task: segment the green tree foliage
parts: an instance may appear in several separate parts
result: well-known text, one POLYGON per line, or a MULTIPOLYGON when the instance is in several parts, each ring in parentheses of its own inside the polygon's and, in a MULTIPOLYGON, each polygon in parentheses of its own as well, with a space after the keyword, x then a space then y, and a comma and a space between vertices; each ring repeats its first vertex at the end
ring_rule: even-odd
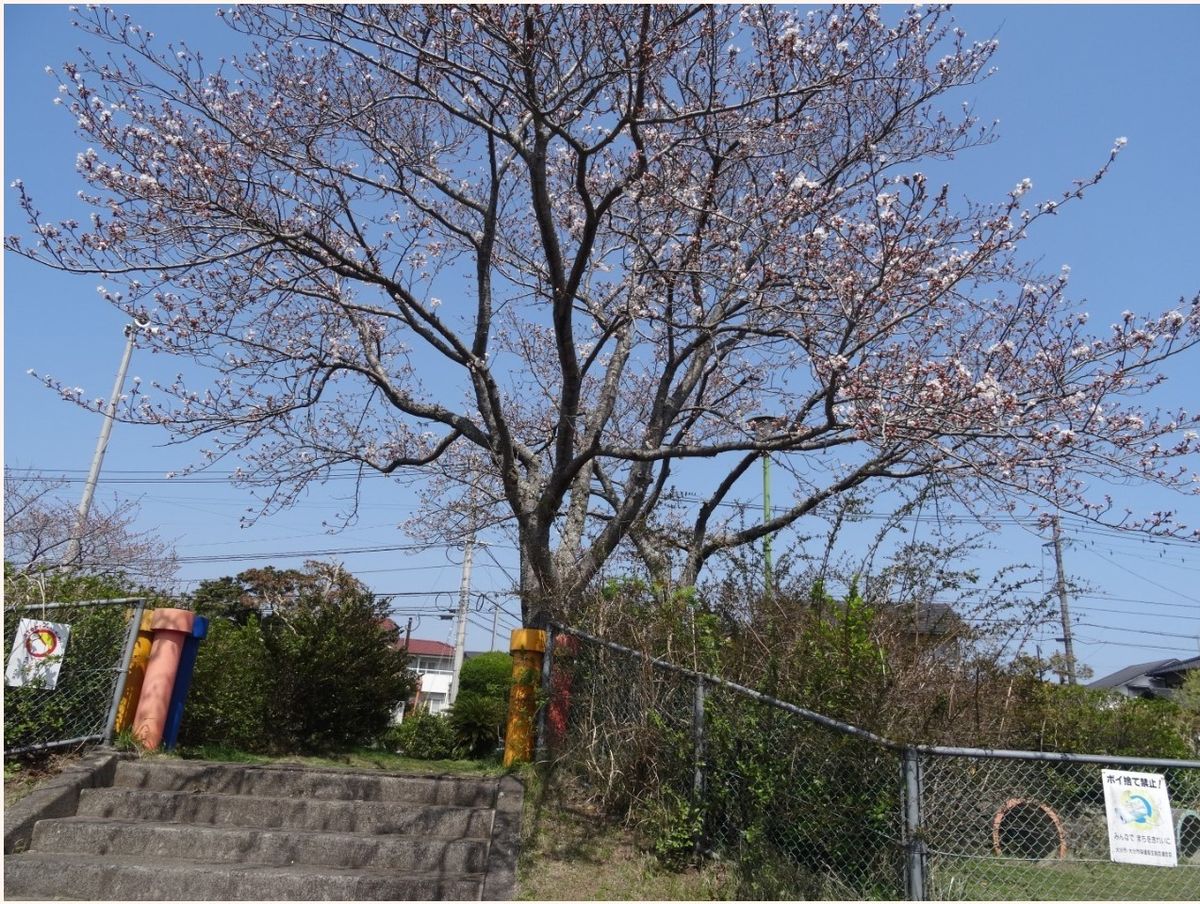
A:
POLYGON ((404 653, 396 648, 396 629, 386 618, 388 608, 357 580, 339 568, 310 563, 302 570, 257 569, 201 586, 197 608, 215 615, 212 638, 201 645, 195 678, 185 715, 183 734, 189 744, 216 743, 275 750, 329 750, 368 743, 384 735, 396 705, 411 693, 415 684, 404 653))
POLYGON ((511 654, 501 651, 493 651, 475 656, 463 662, 459 679, 459 693, 474 693, 492 697, 502 697, 506 700, 512 683, 513 663, 511 654))
POLYGON ((1075 685, 1052 684, 1026 675, 1017 691, 1019 696, 1013 709, 1014 724, 1009 746, 1053 751, 1174 758, 1189 758, 1194 754, 1190 721, 1185 710, 1172 700, 1128 697, 1075 685))

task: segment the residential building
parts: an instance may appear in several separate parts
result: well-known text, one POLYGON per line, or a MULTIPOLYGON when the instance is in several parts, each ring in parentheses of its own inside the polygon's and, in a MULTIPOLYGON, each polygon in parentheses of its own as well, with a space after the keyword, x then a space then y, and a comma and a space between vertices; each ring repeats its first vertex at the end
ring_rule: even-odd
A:
POLYGON ((1175 690, 1182 685, 1188 673, 1200 668, 1200 656, 1182 660, 1175 658, 1158 660, 1129 666, 1089 683, 1088 688, 1110 690, 1125 696, 1152 698, 1169 698, 1175 690))

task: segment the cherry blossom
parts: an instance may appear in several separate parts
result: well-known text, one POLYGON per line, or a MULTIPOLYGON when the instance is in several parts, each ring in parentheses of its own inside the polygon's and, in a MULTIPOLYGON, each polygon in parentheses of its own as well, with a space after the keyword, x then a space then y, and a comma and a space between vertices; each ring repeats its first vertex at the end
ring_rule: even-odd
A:
MULTIPOLYGON (((615 555, 636 554, 663 579, 691 583, 714 556, 789 525, 852 491, 935 478, 979 510, 1009 510, 1018 503, 1104 520, 1112 507, 1089 494, 1106 480, 1144 480, 1195 492, 1196 415, 1141 408, 1165 361, 1200 342, 1200 303, 1179 302, 1166 313, 1130 313, 1098 335, 1066 294, 1068 270, 1043 274, 1019 254, 1030 232, 1104 178, 1125 142, 1119 138, 1092 176, 1027 207, 1028 178, 997 201, 960 204, 950 186, 929 184, 922 167, 994 139, 954 94, 988 75, 995 41, 970 42, 939 6, 889 15, 856 5, 805 15, 775 6, 259 6, 219 14, 256 49, 216 64, 183 44, 160 46, 113 11, 88 7, 79 24, 114 49, 62 67, 63 105, 89 146, 76 162, 91 223, 48 219, 19 180, 12 185, 32 228, 7 240, 9 250, 71 272, 102 274, 104 299, 148 321, 138 343, 208 368, 206 386, 178 378, 135 385, 120 415, 208 443, 201 464, 237 456, 241 483, 267 488, 266 512, 294 502, 307 484, 347 465, 418 482, 426 505, 417 526, 440 531, 509 524, 521 551, 525 618, 532 623, 567 605, 615 555), (764 452, 795 474, 797 495, 763 525, 720 518, 721 504, 764 452), (677 506, 680 476, 694 459, 718 469, 698 506, 677 506), (764 409, 779 414, 765 430, 746 421, 764 409)), ((1159 532, 1182 532, 1166 513, 1112 522, 1159 532)), ((84 393, 42 378, 79 405, 84 393)))

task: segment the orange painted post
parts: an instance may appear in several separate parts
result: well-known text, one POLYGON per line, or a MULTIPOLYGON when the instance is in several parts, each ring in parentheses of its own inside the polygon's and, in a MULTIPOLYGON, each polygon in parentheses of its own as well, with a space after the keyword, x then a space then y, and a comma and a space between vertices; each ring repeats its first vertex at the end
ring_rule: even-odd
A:
POLYGON ((516 629, 512 631, 510 647, 513 659, 513 686, 510 692, 504 759, 504 766, 532 761, 534 746, 534 717, 536 712, 543 654, 545 649, 546 636, 544 631, 533 629, 516 629))
POLYGON ((191 633, 194 621, 194 612, 172 608, 162 608, 152 611, 151 626, 154 636, 134 722, 133 734, 136 740, 146 749, 157 749, 161 742, 175 679, 185 640, 191 633))
POLYGON ((145 676, 147 664, 151 654, 152 640, 151 621, 154 614, 152 610, 143 613, 141 619, 124 691, 118 706, 114 732, 118 733, 132 726, 145 676))

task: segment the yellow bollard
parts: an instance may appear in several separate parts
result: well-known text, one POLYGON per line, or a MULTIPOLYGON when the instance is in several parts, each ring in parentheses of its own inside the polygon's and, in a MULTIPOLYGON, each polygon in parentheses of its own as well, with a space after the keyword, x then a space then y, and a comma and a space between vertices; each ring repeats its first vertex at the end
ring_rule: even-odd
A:
POLYGON ((145 675, 146 667, 150 656, 153 636, 151 629, 153 610, 143 612, 136 641, 130 663, 129 671, 124 691, 118 707, 114 730, 118 734, 132 725, 145 675))
POLYGON ((504 766, 532 761, 534 748, 534 723, 546 635, 544 631, 533 629, 516 629, 512 631, 510 647, 513 658, 513 686, 510 692, 504 759, 504 766))

